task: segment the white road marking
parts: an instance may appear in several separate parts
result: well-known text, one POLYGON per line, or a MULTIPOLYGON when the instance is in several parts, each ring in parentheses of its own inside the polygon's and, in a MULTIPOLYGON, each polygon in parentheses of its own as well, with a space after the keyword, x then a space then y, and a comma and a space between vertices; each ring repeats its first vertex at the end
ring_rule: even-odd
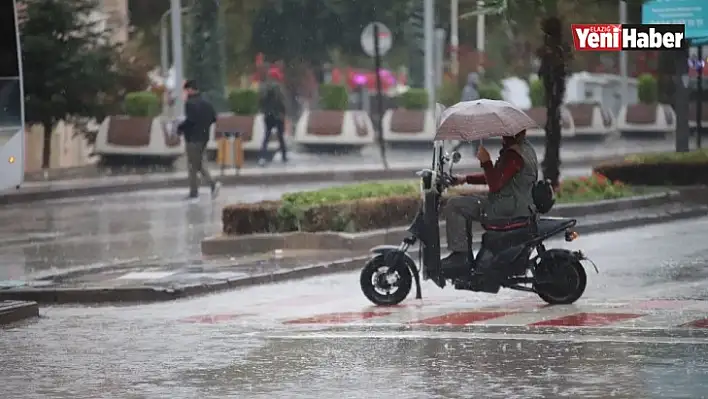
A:
POLYGON ((268 339, 297 340, 346 339, 384 339, 407 340, 437 339, 458 340, 515 340, 582 343, 644 343, 690 345, 708 345, 708 338, 683 338, 636 336, 588 336, 568 334, 517 334, 462 332, 370 332, 352 333, 346 332, 332 333, 271 334, 267 334, 261 337, 268 339))

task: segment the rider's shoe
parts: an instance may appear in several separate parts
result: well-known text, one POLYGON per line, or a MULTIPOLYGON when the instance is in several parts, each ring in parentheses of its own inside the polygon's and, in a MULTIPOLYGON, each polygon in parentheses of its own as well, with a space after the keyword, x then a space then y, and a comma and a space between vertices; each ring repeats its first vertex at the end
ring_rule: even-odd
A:
POLYGON ((466 278, 455 281, 455 288, 495 294, 498 293, 501 287, 499 277, 497 274, 490 270, 483 271, 475 270, 466 278))
POLYGON ((467 266, 468 257, 467 253, 463 252, 451 252, 449 255, 441 259, 441 266, 443 270, 459 269, 467 266))
POLYGON ((441 268, 444 274, 448 278, 450 278, 459 276, 464 275, 469 273, 468 254, 464 252, 452 252, 446 257, 441 259, 441 268))

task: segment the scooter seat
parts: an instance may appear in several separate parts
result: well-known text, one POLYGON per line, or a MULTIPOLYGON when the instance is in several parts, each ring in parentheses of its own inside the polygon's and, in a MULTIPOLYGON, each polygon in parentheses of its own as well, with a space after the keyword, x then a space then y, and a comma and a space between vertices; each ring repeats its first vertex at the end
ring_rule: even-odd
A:
POLYGON ((529 226, 531 224, 532 218, 530 217, 518 217, 518 218, 490 220, 486 220, 482 223, 482 227, 486 230, 491 231, 500 231, 498 232, 515 230, 529 226))

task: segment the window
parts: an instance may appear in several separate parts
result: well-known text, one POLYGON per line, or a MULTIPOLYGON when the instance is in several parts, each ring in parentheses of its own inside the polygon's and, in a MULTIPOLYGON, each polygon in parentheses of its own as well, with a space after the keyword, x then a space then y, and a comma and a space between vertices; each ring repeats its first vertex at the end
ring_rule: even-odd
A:
POLYGON ((0 78, 5 77, 16 77, 20 75, 18 61, 18 55, 17 34, 15 22, 15 9, 13 0, 0 0, 0 78))

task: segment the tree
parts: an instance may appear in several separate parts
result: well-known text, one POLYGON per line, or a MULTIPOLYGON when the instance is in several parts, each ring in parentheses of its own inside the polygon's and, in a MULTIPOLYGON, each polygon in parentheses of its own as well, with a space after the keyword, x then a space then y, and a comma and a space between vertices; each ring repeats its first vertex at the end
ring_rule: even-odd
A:
POLYGON ((200 88, 218 111, 225 111, 229 108, 226 103, 225 92, 224 32, 219 0, 202 0, 194 3, 189 12, 190 19, 187 43, 186 71, 188 77, 196 80, 200 88))
POLYGON ((545 129, 545 153, 542 165, 544 179, 549 179, 554 187, 558 187, 560 178, 561 115, 561 108, 566 89, 566 79, 569 70, 570 52, 568 46, 564 41, 563 32, 564 26, 560 18, 555 16, 549 16, 542 21, 541 28, 544 34, 544 41, 538 55, 541 61, 538 74, 543 83, 547 110, 547 117, 545 129))
POLYGON ((44 141, 42 167, 48 169, 51 155, 51 135, 54 127, 59 121, 74 118, 103 118, 114 104, 110 102, 117 90, 119 75, 117 67, 120 63, 119 47, 111 42, 110 31, 104 28, 94 0, 26 0, 27 19, 21 25, 22 48, 26 117, 27 122, 41 124, 44 130, 44 141))

